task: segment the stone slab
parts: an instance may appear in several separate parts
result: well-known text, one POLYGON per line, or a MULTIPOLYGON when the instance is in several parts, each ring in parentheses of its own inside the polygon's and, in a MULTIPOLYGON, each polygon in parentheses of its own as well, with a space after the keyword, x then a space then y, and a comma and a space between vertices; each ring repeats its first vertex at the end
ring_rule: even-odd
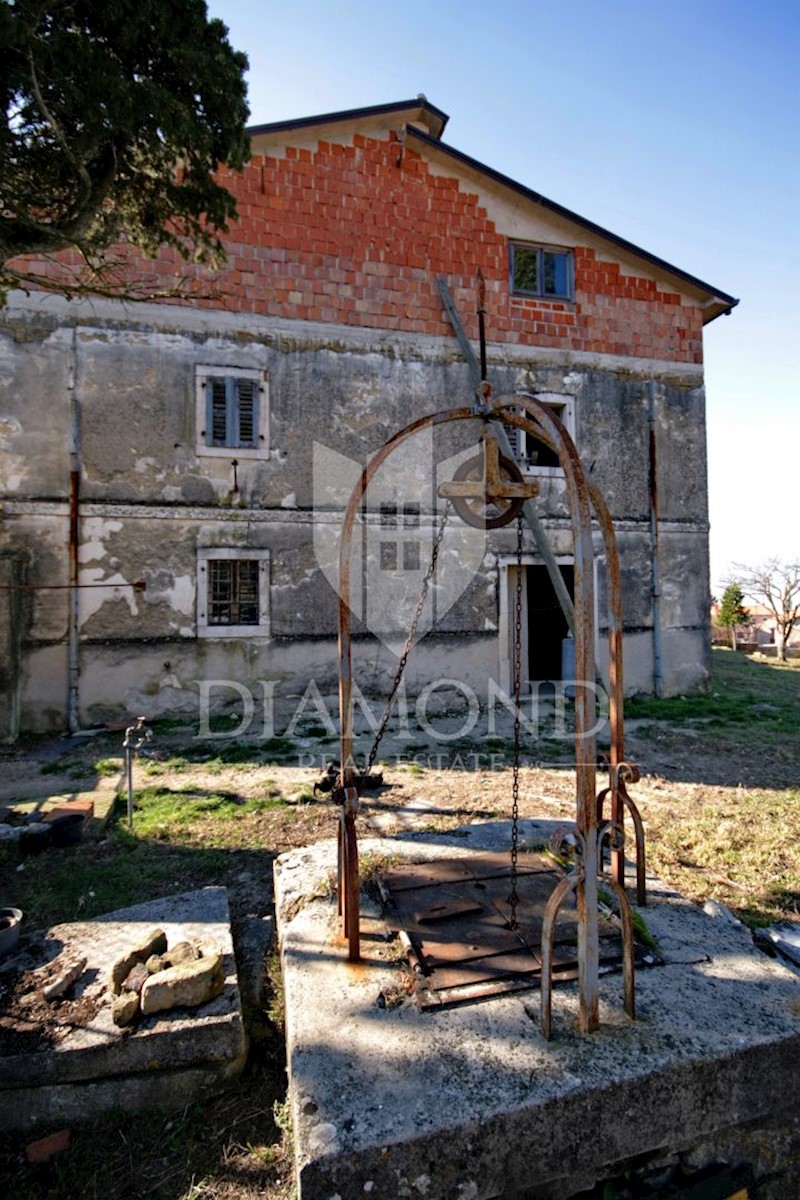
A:
POLYGON ((762 936, 773 944, 777 951, 790 961, 795 966, 800 966, 800 924, 794 923, 784 923, 762 931, 762 936))
MULTIPOLYGON (((281 855, 275 866, 278 925, 284 975, 291 1099, 300 1200, 343 1200, 364 1194, 375 1200, 487 1200, 502 1196, 564 1197, 571 1194, 564 1177, 589 1188, 617 1163, 639 1154, 694 1144, 726 1128, 772 1116, 795 1094, 800 1060, 800 980, 756 949, 746 928, 713 918, 652 879, 644 917, 659 946, 666 965, 637 973, 637 1018, 632 1023, 622 1011, 620 976, 601 979, 601 1028, 592 1036, 577 1033, 577 988, 568 984, 554 989, 554 1039, 546 1043, 538 1028, 539 992, 531 991, 459 1008, 422 1013, 410 999, 393 1008, 380 1003, 403 980, 396 955, 386 949, 380 923, 364 919, 361 964, 348 965, 331 887, 337 863, 334 842, 281 855)), ((467 827, 459 836, 419 834, 360 841, 361 858, 422 861, 508 845, 508 826, 498 822, 467 827)), ((551 822, 524 822, 523 835, 530 846, 546 838, 551 822)))
MULTIPOLYGON (((0 1058, 0 1130, 27 1128, 52 1107, 60 1109, 73 1097, 76 1115, 83 1115, 86 1096, 124 1092, 130 1097, 157 1094, 159 1075, 183 1071, 203 1075, 222 1077, 244 1066, 246 1044, 225 887, 209 887, 136 905, 86 921, 55 926, 47 933, 54 951, 64 949, 70 958, 85 956, 88 962, 75 993, 96 997, 101 1004, 91 1023, 73 1030, 53 1047, 0 1058), (154 926, 163 928, 170 944, 185 940, 222 950, 225 975, 225 988, 216 999, 195 1009, 181 1008, 137 1020, 135 1026, 122 1030, 113 1024, 107 983, 111 962, 154 926), (118 1084, 105 1086, 113 1078, 118 1084)), ((14 958, 3 963, 4 970, 14 965, 14 958)))
POLYGON ((71 811, 85 810, 91 804, 91 815, 83 827, 83 837, 99 837, 103 832, 114 807, 118 789, 106 779, 93 790, 48 792, 46 795, 40 781, 26 786, 27 798, 22 798, 22 788, 16 787, 17 799, 8 801, 4 806, 11 815, 40 814, 40 820, 56 809, 71 811))

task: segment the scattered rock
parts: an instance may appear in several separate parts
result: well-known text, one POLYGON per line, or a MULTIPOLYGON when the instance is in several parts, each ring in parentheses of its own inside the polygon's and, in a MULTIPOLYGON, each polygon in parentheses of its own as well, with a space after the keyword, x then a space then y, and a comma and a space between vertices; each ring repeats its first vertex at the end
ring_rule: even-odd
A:
POLYGON ((195 961, 203 956, 201 950, 187 941, 177 943, 162 956, 165 961, 165 967, 174 967, 186 963, 195 961))
POLYGON ((714 918, 722 920, 730 924, 740 926, 741 922, 735 916, 731 910, 722 902, 714 898, 710 898, 703 904, 703 911, 708 915, 714 918))
POLYGON ((5 1029, 22 1034, 36 1034, 39 1030, 38 1024, 20 1018, 0 1016, 0 1029, 5 1029))
POLYGON ((132 991, 123 991, 120 995, 113 997, 111 1010, 113 1023, 119 1027, 125 1027, 131 1024, 140 1010, 140 996, 138 992, 132 991))
POLYGON ((153 954, 147 959, 145 965, 149 974, 155 974, 160 971, 164 970, 170 965, 162 955, 153 954))
POLYGON ((63 995, 73 983, 77 981, 85 969, 88 960, 85 956, 78 959, 59 973, 53 981, 42 988, 42 994, 45 1000, 51 1001, 63 995))
POLYGON ((27 1145, 25 1152, 27 1160, 30 1164, 45 1163, 68 1146, 71 1136, 71 1129, 62 1129, 27 1145))
POLYGON ((195 1007, 217 997, 224 988, 224 973, 221 953, 215 953, 194 961, 175 966, 148 978, 141 991, 141 1009, 143 1014, 148 1015, 180 1006, 195 1007))
POLYGON ((129 992, 140 993, 145 981, 150 977, 150 973, 146 965, 141 962, 137 962, 131 969, 122 984, 122 994, 129 992))
POLYGON ((119 995, 123 981, 128 975, 135 963, 139 962, 144 963, 154 954, 163 955, 167 948, 167 937, 162 929, 153 929, 137 944, 118 958, 112 966, 110 978, 110 987, 113 994, 119 995))
POLYGON ((786 923, 755 931, 754 938, 759 946, 763 949, 771 949, 773 953, 778 952, 790 961, 796 966, 800 966, 800 924, 786 923))

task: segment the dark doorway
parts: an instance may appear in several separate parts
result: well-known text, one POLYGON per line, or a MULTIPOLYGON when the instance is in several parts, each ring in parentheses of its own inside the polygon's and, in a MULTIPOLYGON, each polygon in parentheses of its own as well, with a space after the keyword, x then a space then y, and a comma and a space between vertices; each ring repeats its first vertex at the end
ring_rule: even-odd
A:
MULTIPOLYGON (((546 567, 542 565, 526 567, 529 664, 529 679, 559 681, 562 677, 562 642, 568 631, 567 621, 562 611, 546 567)), ((559 568, 570 595, 574 597, 574 569, 572 565, 564 565, 559 568)))

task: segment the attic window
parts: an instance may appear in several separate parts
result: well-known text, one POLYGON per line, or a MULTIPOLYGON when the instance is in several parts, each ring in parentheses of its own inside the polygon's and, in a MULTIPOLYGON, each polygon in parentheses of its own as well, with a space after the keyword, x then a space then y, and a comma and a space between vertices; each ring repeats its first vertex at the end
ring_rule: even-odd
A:
POLYGON ((516 295, 568 300, 573 299, 574 285, 573 254, 569 250, 518 243, 510 243, 511 292, 516 295))

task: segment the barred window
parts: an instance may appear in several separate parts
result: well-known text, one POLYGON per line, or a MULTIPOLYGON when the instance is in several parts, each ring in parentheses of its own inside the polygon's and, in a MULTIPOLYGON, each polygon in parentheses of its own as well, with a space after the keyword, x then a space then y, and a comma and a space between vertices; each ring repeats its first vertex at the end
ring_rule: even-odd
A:
POLYGON ((256 560, 211 560, 208 565, 208 623, 212 625, 237 625, 248 624, 257 625, 259 621, 259 565, 256 560))
POLYGON ((217 548, 198 548, 197 611, 197 633, 203 637, 224 637, 269 636, 269 550, 217 548))

